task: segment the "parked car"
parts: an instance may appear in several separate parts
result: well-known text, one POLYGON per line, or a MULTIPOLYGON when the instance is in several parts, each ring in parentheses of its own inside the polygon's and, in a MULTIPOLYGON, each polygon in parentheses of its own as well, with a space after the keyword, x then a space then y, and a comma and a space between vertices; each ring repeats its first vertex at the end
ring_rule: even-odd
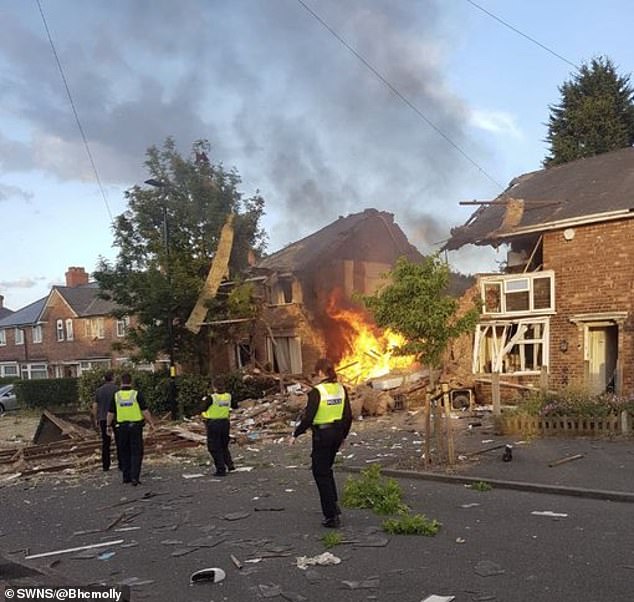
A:
POLYGON ((8 385, 0 386, 0 413, 4 412, 8 410, 13 410, 17 408, 17 403, 16 394, 14 389, 14 385, 10 384, 8 385))

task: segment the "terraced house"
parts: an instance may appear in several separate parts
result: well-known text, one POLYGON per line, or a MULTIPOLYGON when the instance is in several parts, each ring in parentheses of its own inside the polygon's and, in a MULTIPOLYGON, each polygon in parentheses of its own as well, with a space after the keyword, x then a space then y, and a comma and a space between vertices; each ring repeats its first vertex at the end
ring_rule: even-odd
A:
POLYGON ((124 339, 130 320, 113 318, 110 313, 114 308, 113 303, 99 298, 97 284, 89 281, 88 273, 81 267, 70 267, 66 273, 66 286, 53 286, 47 296, 0 319, 0 377, 18 376, 25 379, 68 377, 79 376, 82 371, 98 366, 115 366, 127 360, 126 354, 113 351, 113 343, 124 339))
POLYGON ((472 369, 476 375, 498 372, 507 381, 530 382, 547 373, 550 388, 583 387, 594 393, 610 391, 626 395, 634 394, 634 214, 634 147, 615 151, 522 175, 514 180, 503 194, 491 201, 482 202, 466 224, 453 230, 445 249, 457 249, 467 244, 498 246, 507 244, 508 252, 505 272, 497 274, 481 274, 479 278, 482 306, 481 318, 475 333, 472 369))

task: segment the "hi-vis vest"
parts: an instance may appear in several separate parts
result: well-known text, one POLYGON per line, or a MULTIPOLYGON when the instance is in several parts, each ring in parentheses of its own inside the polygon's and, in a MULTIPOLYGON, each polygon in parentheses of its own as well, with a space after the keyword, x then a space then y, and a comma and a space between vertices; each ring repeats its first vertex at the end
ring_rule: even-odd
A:
POLYGON ((316 386, 320 394, 320 400, 318 408, 312 423, 316 425, 325 424, 329 424, 342 419, 343 415, 345 392, 342 384, 336 382, 334 383, 322 383, 316 386))
POLYGON ((229 417, 231 406, 231 393, 215 393, 211 396, 213 401, 206 411, 202 413, 203 418, 208 419, 228 419, 229 417))
POLYGON ((115 392, 116 422, 120 423, 125 422, 139 422, 143 420, 143 415, 137 400, 137 391, 132 389, 123 389, 115 392))

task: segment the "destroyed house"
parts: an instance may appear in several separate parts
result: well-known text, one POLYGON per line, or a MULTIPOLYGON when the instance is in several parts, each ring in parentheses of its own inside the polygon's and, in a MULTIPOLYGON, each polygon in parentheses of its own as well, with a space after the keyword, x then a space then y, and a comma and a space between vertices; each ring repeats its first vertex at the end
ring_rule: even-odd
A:
POLYGON ((593 393, 608 391, 626 395, 634 394, 634 213, 634 148, 627 148, 525 174, 515 179, 500 196, 489 202, 473 202, 480 206, 463 226, 453 229, 445 248, 452 251, 468 244, 498 246, 505 245, 508 251, 505 270, 501 273, 478 275, 482 308, 474 339, 472 370, 477 375, 500 373, 505 381, 534 384, 547 376, 549 388, 578 387, 593 393))
POLYGON ((249 280, 255 283, 264 303, 261 316, 248 336, 232 341, 214 353, 212 360, 214 372, 239 369, 248 366, 263 367, 277 373, 298 374, 309 373, 318 358, 326 354, 336 361, 346 352, 347 339, 344 324, 335 317, 340 309, 353 306, 353 294, 373 294, 384 281, 382 277, 390 271, 399 257, 404 256, 413 261, 421 260, 421 256, 396 223, 392 214, 374 209, 367 209, 362 212, 342 217, 314 233, 263 259, 250 270, 249 280))
POLYGON ((122 354, 113 350, 114 343, 123 341, 130 322, 127 318, 118 319, 111 316, 114 303, 100 299, 98 284, 89 281, 88 275, 82 267, 70 267, 66 273, 66 286, 53 286, 47 296, 0 319, 0 377, 20 377, 25 379, 75 377, 94 367, 112 367, 128 360, 122 354))

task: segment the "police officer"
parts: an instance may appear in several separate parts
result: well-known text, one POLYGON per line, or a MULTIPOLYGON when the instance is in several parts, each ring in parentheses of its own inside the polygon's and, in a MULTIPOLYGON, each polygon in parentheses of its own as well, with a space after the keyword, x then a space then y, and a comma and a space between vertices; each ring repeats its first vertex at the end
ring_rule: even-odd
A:
POLYGON ((143 428, 146 420, 153 431, 154 426, 151 414, 147 408, 142 393, 132 387, 130 373, 124 373, 121 377, 121 387, 113 396, 107 419, 108 427, 113 425, 117 430, 116 438, 118 442, 119 450, 121 457, 121 467, 123 479, 123 483, 130 483, 135 486, 141 484, 139 480, 143 456, 143 428))
POLYGON ((314 386, 309 393, 306 407, 300 422, 296 427, 290 442, 291 445, 295 443, 296 439, 308 429, 312 428, 312 471, 319 493, 324 518, 322 525, 329 528, 338 528, 341 524, 336 485, 332 468, 337 452, 349 433, 352 420, 352 414, 347 392, 344 386, 338 382, 334 366, 329 360, 323 358, 318 360, 315 367, 314 386))
POLYGON ((213 386, 213 393, 202 399, 209 404, 207 408, 201 415, 206 422, 207 438, 207 446, 215 465, 215 476, 223 477, 235 468, 229 449, 230 433, 230 414, 232 398, 230 393, 220 393, 213 386))

